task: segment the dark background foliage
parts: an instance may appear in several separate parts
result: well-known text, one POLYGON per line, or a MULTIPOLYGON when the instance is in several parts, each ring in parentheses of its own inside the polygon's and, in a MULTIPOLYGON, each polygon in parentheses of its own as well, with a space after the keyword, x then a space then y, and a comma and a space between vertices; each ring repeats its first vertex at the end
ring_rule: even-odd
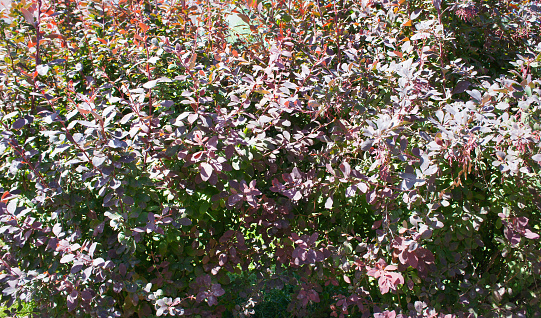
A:
POLYGON ((541 40, 539 36, 541 5, 535 1, 313 1, 106 1, 39 1, 13 3, 0 24, 1 190, 0 217, 2 302, 9 306, 19 301, 31 303, 36 317, 147 317, 154 316, 245 317, 266 314, 319 317, 540 317, 540 216, 539 140, 541 40))

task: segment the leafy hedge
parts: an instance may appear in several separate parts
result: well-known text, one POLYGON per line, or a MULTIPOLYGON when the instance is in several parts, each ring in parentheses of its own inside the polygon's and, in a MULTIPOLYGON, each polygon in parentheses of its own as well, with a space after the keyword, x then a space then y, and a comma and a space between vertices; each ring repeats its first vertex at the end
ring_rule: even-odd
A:
POLYGON ((137 1, 25 0, 13 3, 0 23, 1 188, 0 219, 2 301, 9 306, 15 301, 33 302, 36 316, 52 317, 249 316, 265 307, 272 293, 286 294, 287 310, 295 317, 540 317, 541 224, 540 121, 541 3, 534 1, 429 1, 279 0, 137 1), (230 17, 244 21, 230 28, 230 17))

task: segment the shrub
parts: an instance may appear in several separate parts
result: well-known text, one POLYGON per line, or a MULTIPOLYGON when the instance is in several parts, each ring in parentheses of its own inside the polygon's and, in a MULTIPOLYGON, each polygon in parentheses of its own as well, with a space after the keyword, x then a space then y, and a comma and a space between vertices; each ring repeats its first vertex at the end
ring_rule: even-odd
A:
POLYGON ((142 317, 172 315, 219 317, 223 315, 249 316, 264 306, 267 295, 285 296, 288 311, 294 316, 455 317, 539 316, 540 242, 540 168, 540 6, 537 2, 347 1, 131 1, 39 1, 14 3, 2 22, 0 80, 2 133, 0 141, 1 175, 0 231, 3 245, 0 282, 7 307, 18 299, 35 304, 35 316, 142 317), (239 27, 229 27, 230 16, 244 21, 239 27))

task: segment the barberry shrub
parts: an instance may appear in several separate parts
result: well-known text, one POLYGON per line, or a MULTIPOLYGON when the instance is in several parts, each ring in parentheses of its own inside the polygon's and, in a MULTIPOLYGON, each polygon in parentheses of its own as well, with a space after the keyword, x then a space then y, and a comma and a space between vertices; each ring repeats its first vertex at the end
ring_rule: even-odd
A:
POLYGON ((255 0, 166 0, 144 1, 20 0, 2 11, 0 45, 0 172, 1 301, 8 306, 20 301, 33 303, 35 317, 250 316, 265 305, 269 295, 281 289, 291 315, 301 317, 540 317, 541 224, 540 121, 541 5, 535 1, 489 1, 255 0))

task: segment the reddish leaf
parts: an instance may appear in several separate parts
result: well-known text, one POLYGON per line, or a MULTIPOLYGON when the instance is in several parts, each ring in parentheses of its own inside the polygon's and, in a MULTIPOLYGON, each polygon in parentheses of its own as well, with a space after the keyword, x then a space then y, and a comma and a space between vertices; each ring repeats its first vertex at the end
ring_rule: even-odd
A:
POLYGON ((5 191, 2 196, 0 200, 3 203, 7 203, 7 199, 6 199, 10 194, 10 192, 9 191, 5 191))
POLYGON ((145 24, 140 22, 139 25, 139 26, 144 34, 145 33, 146 33, 149 28, 149 26, 145 24))
POLYGON ((378 220, 374 222, 372 226, 373 231, 374 230, 377 229, 381 226, 382 222, 382 220, 378 220))
POLYGON ((21 11, 26 21, 30 24, 34 26, 35 26, 35 19, 33 13, 31 13, 28 9, 22 8, 21 11))

